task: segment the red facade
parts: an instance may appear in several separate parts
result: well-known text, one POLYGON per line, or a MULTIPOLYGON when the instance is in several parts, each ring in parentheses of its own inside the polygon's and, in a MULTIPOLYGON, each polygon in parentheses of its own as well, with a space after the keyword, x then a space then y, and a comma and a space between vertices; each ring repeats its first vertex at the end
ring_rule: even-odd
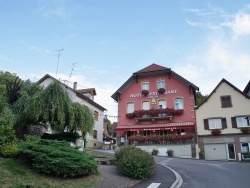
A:
POLYGON ((117 137, 123 137, 126 141, 136 137, 141 139, 145 139, 151 137, 155 137, 159 138, 162 137, 162 141, 164 141, 163 137, 178 137, 182 136, 183 138, 195 133, 195 114, 194 110, 195 102, 195 94, 198 87, 194 85, 179 75, 174 72, 169 68, 154 64, 153 64, 139 71, 135 72, 112 96, 118 103, 118 112, 117 137))

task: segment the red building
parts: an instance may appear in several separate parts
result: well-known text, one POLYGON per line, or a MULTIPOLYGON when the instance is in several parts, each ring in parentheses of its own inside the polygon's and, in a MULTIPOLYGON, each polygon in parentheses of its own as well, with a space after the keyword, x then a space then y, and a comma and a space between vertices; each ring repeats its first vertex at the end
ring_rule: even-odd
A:
POLYGON ((194 142, 196 130, 195 129, 195 114, 194 109, 196 96, 196 92, 199 88, 173 71, 169 68, 154 64, 148 66, 132 74, 132 76, 111 96, 118 104, 118 121, 116 130, 117 132, 117 142, 129 141, 127 143, 140 144, 163 144, 186 143, 194 142))

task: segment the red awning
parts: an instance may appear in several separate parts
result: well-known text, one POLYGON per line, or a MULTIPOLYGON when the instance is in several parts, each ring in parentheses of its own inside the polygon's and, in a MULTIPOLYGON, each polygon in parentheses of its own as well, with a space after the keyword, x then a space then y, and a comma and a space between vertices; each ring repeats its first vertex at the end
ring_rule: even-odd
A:
POLYGON ((175 122, 175 123, 157 124, 146 124, 128 125, 118 125, 116 129, 118 131, 130 131, 147 130, 161 130, 174 129, 189 128, 193 128, 194 126, 194 122, 175 122))

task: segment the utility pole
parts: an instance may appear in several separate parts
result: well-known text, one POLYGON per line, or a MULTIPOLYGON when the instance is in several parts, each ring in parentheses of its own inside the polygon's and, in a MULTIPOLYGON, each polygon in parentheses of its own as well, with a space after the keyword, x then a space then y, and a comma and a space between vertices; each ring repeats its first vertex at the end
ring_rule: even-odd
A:
POLYGON ((59 59, 62 54, 61 53, 62 50, 63 52, 63 48, 55 51, 58 51, 58 56, 57 54, 58 58, 57 65, 56 73, 56 77, 57 79, 57 75, 58 69, 59 59))

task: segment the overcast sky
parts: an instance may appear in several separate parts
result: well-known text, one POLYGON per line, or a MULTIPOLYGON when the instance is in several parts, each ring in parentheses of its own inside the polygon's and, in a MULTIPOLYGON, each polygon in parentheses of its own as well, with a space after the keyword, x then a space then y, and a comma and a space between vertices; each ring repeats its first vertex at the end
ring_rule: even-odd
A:
POLYGON ((0 70, 14 72, 24 80, 36 81, 46 74, 50 74, 61 80, 66 80, 69 84, 78 81, 78 89, 96 87, 97 94, 95 101, 108 110, 107 114, 112 122, 117 121, 117 104, 110 96, 135 72, 153 63, 168 67, 199 87, 202 94, 209 94, 223 77, 243 91, 250 78, 250 2, 246 0, 237 1, 233 0, 214 0, 210 1, 196 0, 125 0, 121 1, 113 0, 28 0, 24 1, 16 0, 0 0, 0 70))

